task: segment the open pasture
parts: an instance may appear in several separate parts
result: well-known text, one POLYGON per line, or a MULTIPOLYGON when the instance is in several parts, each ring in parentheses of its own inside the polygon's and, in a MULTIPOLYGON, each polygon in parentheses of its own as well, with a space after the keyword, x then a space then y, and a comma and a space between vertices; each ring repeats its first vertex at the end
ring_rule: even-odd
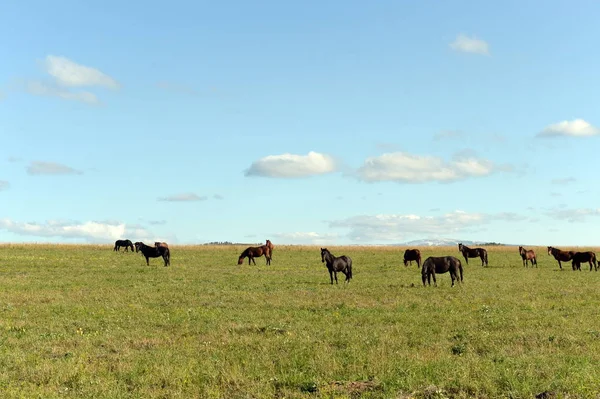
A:
POLYGON ((437 275, 438 287, 423 287, 418 266, 403 266, 404 247, 328 247, 335 256, 350 255, 353 262, 353 278, 349 284, 330 285, 328 272, 321 260, 319 247, 275 246, 271 266, 266 266, 264 257, 256 259, 257 266, 236 265, 243 246, 171 246, 171 266, 165 268, 161 258, 151 259, 149 267, 140 253, 113 252, 111 245, 0 245, 0 390, 2 397, 87 398, 391 398, 497 397, 530 398, 545 391, 564 397, 594 397, 600 390, 600 274, 584 264, 581 271, 572 271, 570 262, 564 262, 562 272, 543 246, 535 248, 539 268, 524 267, 517 247, 488 247, 489 267, 482 267, 479 259, 471 259, 468 266, 456 247, 420 248, 423 257, 451 255, 461 259, 464 269, 464 283, 451 288, 449 274, 437 275))

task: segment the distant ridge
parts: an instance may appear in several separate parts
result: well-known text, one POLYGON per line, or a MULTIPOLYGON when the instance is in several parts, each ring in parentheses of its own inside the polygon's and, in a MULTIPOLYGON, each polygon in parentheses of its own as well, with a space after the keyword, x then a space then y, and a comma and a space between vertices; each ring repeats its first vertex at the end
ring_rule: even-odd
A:
POLYGON ((506 245, 499 243, 492 242, 472 241, 468 240, 448 239, 429 239, 421 239, 404 242, 405 243, 393 244, 396 246, 451 246, 458 245, 458 243, 462 243, 467 246, 484 245, 488 246, 499 245, 506 245))

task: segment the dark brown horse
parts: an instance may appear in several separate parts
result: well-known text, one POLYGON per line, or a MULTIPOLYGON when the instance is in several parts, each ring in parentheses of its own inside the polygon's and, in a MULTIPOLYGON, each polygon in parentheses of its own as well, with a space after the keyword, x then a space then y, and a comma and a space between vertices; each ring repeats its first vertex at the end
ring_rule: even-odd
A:
POLYGON ((162 256, 164 262, 164 266, 167 267, 170 263, 170 252, 169 248, 148 246, 141 242, 135 242, 136 252, 141 251, 146 260, 147 265, 149 266, 149 258, 157 258, 162 256))
POLYGON ((590 251, 584 252, 575 252, 572 257, 572 266, 573 270, 577 270, 581 271, 581 263, 589 263, 590 267, 590 271, 592 271, 592 266, 594 266, 595 270, 598 271, 598 266, 596 257, 595 253, 590 251))
POLYGON ((403 261, 405 266, 409 266, 408 265, 410 261, 411 265, 413 260, 416 261, 418 267, 422 266, 421 265, 421 254, 419 249, 406 249, 404 253, 404 256, 403 261))
POLYGON ((335 283, 338 285, 337 272, 341 272, 346 276, 345 283, 349 283, 352 278, 352 260, 349 256, 344 255, 337 257, 330 253, 330 251, 326 248, 321 248, 322 263, 325 263, 330 275, 331 285, 335 276, 335 283))
POLYGON ((487 250, 483 248, 474 248, 472 249, 466 246, 459 242, 458 246, 459 250, 463 255, 467 264, 468 264, 468 258, 474 258, 479 257, 482 262, 482 267, 485 263, 486 267, 488 264, 488 259, 487 250))
POLYGON ((548 254, 553 256, 558 262, 560 269, 562 269, 561 261, 562 262, 566 262, 571 260, 575 252, 573 251, 563 251, 559 249, 549 246, 548 247, 548 254))
POLYGON ((449 272, 452 280, 452 288, 456 281, 463 282, 463 268, 460 260, 455 257, 449 256, 445 256, 443 257, 429 257, 423 262, 422 271, 422 278, 423 286, 426 286, 426 280, 430 286, 431 284, 431 278, 433 276, 434 286, 437 286, 436 277, 436 272, 441 274, 449 272), (460 273, 460 281, 459 278, 459 271, 460 273))
POLYGON ((129 248, 131 248, 132 253, 134 249, 133 243, 128 239, 125 240, 119 240, 115 241, 114 251, 119 251, 120 249, 120 247, 125 247, 125 251, 128 252, 129 248))
POLYGON ((244 258, 248 257, 249 266, 252 262, 256 265, 254 258, 259 257, 265 255, 267 265, 271 265, 270 264, 271 259, 269 255, 269 251, 268 246, 265 245, 257 247, 249 247, 244 250, 239 257, 238 261, 238 265, 243 264, 244 258))
POLYGON ((537 266, 537 261, 535 253, 533 250, 527 250, 523 247, 519 245, 519 252, 523 262, 523 266, 527 267, 529 261, 531 262, 532 266, 532 268, 535 263, 536 268, 537 266))

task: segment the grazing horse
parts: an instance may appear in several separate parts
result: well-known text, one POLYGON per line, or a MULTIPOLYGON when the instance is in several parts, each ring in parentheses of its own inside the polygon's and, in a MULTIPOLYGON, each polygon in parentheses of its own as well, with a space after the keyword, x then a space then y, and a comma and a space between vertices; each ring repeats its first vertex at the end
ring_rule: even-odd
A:
POLYGON ((128 239, 124 240, 119 240, 115 241, 114 251, 119 251, 120 249, 120 247, 125 247, 125 251, 128 252, 130 247, 132 252, 133 252, 134 248, 133 243, 128 239))
POLYGON ((449 272, 452 280, 452 288, 456 281, 463 282, 463 268, 460 260, 452 256, 444 256, 442 257, 429 257, 423 262, 422 271, 422 280, 424 288, 426 285, 426 280, 430 286, 431 284, 431 278, 433 276, 434 286, 437 286, 436 277, 436 273, 444 273, 449 272), (460 273, 460 281, 459 278, 459 271, 460 273))
POLYGON ((254 258, 259 257, 265 255, 266 260, 266 264, 269 265, 271 260, 269 251, 268 246, 265 245, 257 247, 249 247, 244 250, 240 255, 238 261, 238 265, 243 264, 244 258, 248 256, 248 260, 249 266, 251 261, 256 265, 254 258))
POLYGON ((331 284, 333 284, 334 275, 336 283, 338 285, 337 272, 343 273, 346 277, 345 282, 349 283, 350 279, 352 279, 352 260, 350 257, 343 255, 339 257, 334 256, 327 248, 321 248, 322 263, 325 263, 330 275, 331 284))
POLYGON ((417 267, 421 267, 421 254, 419 249, 406 249, 404 253, 404 256, 403 261, 405 266, 408 266, 409 261, 411 264, 413 260, 417 262, 417 267))
POLYGON ((458 246, 459 250, 463 255, 467 264, 468 264, 468 258, 474 258, 479 257, 482 262, 482 267, 484 264, 488 267, 488 259, 487 250, 483 248, 474 248, 472 249, 466 246, 459 242, 458 246))
POLYGON ((527 266, 529 260, 533 266, 535 264, 537 268, 537 261, 535 253, 533 250, 527 250, 523 247, 519 245, 519 252, 523 262, 523 266, 527 266))
POLYGON ((595 270, 598 271, 598 266, 596 256, 594 252, 589 251, 585 252, 575 252, 572 257, 572 266, 573 270, 577 270, 581 271, 581 263, 585 263, 588 262, 590 266, 590 271, 592 271, 592 266, 594 266, 595 270))
POLYGON ((575 253, 574 251, 563 251, 559 249, 549 246, 548 247, 548 255, 552 255, 558 262, 560 269, 562 269, 562 268, 561 262, 566 262, 572 259, 572 258, 575 253))
POLYGON ((155 247, 149 246, 141 242, 136 242, 135 244, 136 248, 136 252, 141 251, 143 255, 146 259, 147 264, 149 267, 149 258, 157 258, 162 256, 164 262, 164 266, 167 267, 170 263, 170 252, 169 248, 159 247, 155 247))

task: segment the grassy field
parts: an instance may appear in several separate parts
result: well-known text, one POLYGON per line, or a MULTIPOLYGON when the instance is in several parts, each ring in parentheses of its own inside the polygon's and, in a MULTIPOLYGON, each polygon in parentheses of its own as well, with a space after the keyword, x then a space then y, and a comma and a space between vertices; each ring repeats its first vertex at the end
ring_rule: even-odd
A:
MULTIPOLYGON (((449 274, 438 275, 438 287, 423 288, 419 268, 402 266, 403 247, 329 247, 335 255, 347 254, 353 258, 354 278, 349 285, 331 286, 318 247, 276 246, 271 267, 265 266, 265 258, 257 259, 257 266, 236 265, 237 257, 244 247, 172 247, 171 268, 162 267, 162 259, 151 259, 149 268, 141 254, 113 253, 111 246, 0 245, 0 397, 9 398, 383 398, 507 397, 528 399, 544 391, 559 397, 595 397, 600 390, 600 273, 582 265, 582 271, 572 272, 570 262, 560 270, 555 260, 538 247, 539 268, 523 268, 516 247, 489 247, 489 267, 482 267, 475 258, 465 268, 464 284, 451 288, 449 274)), ((422 248, 423 256, 459 255, 457 248, 422 248)))

